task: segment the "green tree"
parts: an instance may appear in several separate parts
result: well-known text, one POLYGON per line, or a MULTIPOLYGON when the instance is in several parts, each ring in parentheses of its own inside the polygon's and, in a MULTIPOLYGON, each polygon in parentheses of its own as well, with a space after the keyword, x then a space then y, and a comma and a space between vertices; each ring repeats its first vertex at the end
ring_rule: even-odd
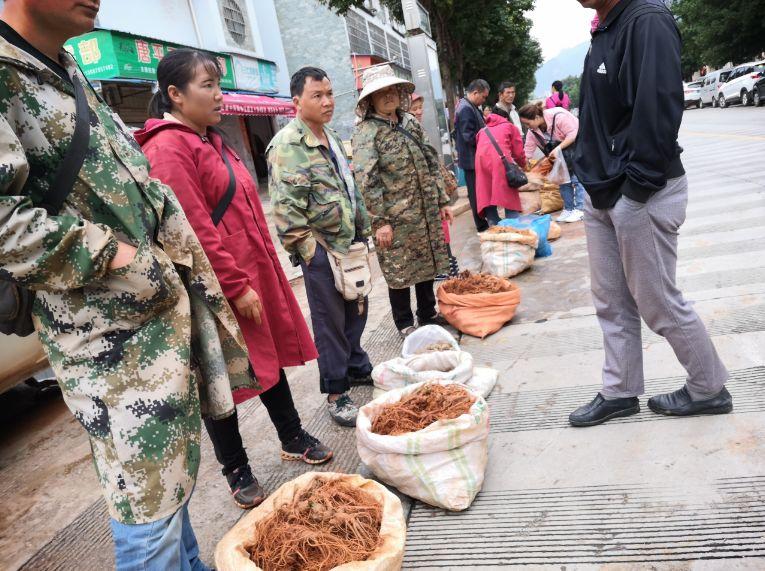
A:
MULTIPOLYGON (((441 73, 447 95, 447 105, 453 111, 453 95, 462 94, 467 83, 479 77, 488 80, 494 90, 500 82, 507 79, 517 83, 518 103, 525 101, 535 88, 534 74, 542 59, 541 49, 536 41, 530 35, 532 23, 524 14, 533 8, 534 0, 419 0, 429 13, 434 37, 437 42, 441 73)), ((362 7, 364 0, 318 0, 342 15, 351 7, 362 7)), ((403 21, 401 0, 381 0, 399 21, 403 21)))
POLYGON ((563 86, 563 91, 569 95, 572 109, 579 107, 580 99, 580 86, 581 76, 568 76, 562 80, 563 86))
POLYGON ((684 39, 683 58, 683 71, 687 78, 703 65, 720 67, 729 62, 740 63, 754 58, 765 49, 765 0, 674 0, 671 5, 672 10, 676 16, 684 39))

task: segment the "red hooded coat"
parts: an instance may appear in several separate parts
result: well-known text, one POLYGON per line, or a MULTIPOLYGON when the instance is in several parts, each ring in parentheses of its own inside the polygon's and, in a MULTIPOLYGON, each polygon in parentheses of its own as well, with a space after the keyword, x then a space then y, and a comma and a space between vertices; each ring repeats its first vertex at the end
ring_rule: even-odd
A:
MULTIPOLYGON (((476 187, 477 209, 481 217, 486 206, 497 206, 516 211, 522 211, 520 198, 518 190, 508 185, 502 160, 483 129, 478 132, 475 167, 476 171, 476 187)), ((522 168, 526 166, 524 147, 520 132, 512 123, 500 115, 490 114, 485 122, 505 156, 510 162, 514 162, 522 168)))
MULTIPOLYGON (((257 191, 257 186, 245 165, 232 149, 226 146, 225 151, 234 171, 237 183, 235 196, 217 228, 212 222, 211 213, 225 193, 229 183, 229 174, 221 155, 223 144, 220 135, 213 133, 206 139, 184 125, 174 121, 151 119, 134 135, 151 163, 151 175, 171 187, 178 198, 210 261, 227 298, 231 301, 242 295, 249 285, 256 291, 262 302, 261 326, 241 315, 231 304, 247 343, 250 361, 264 392, 278 383, 280 368, 300 365, 317 358, 318 354, 296 299, 282 269, 269 233, 267 222, 257 191)), ((241 389, 234 394, 237 404, 260 393, 251 389, 241 389)))

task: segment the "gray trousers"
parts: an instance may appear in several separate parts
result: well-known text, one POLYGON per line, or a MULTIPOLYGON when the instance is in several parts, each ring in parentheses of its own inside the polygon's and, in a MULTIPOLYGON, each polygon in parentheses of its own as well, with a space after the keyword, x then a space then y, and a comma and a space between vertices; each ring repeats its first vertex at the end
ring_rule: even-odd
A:
POLYGON ((692 307, 683 297, 676 284, 677 241, 679 228, 685 220, 688 197, 688 179, 684 176, 668 181, 666 188, 656 193, 644 204, 622 197, 612 209, 598 210, 593 207, 588 195, 585 200, 585 222, 594 305, 603 333, 605 354, 602 394, 607 397, 634 397, 644 393, 644 380, 641 335, 641 316, 651 330, 667 339, 678 359, 687 371, 687 388, 694 399, 710 398, 720 392, 729 377, 701 320, 692 307))
POLYGON ((333 274, 329 262, 327 253, 321 245, 317 243, 315 255, 310 264, 301 263, 314 333, 314 340, 319 354, 318 361, 320 376, 320 391, 326 394, 342 394, 350 389, 349 375, 359 377, 369 374, 373 369, 368 356, 361 346, 361 338, 366 325, 368 313, 368 299, 365 303, 363 313, 359 316, 358 303, 346 301, 335 287, 333 274))

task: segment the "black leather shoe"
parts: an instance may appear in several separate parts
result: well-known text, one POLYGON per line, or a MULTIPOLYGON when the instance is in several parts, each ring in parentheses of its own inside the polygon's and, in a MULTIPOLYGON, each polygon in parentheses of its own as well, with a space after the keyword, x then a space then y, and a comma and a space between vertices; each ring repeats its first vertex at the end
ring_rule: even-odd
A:
POLYGON ((652 397, 648 400, 648 406, 654 413, 672 416, 680 416, 725 414, 730 413, 733 409, 732 397, 725 387, 715 397, 699 401, 693 401, 685 386, 680 389, 671 393, 663 394, 652 397))
POLYGON ((598 425, 614 418, 630 416, 640 411, 639 401, 637 397, 626 398, 622 398, 611 400, 607 400, 599 393, 590 403, 579 408, 569 415, 569 421, 572 426, 579 427, 585 427, 598 425))

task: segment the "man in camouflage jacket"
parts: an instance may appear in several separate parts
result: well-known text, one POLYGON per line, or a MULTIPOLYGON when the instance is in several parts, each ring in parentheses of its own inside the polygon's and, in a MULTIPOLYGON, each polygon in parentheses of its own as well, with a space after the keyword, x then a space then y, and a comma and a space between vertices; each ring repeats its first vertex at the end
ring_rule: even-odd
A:
POLYGON ((365 241, 371 232, 367 212, 344 154, 344 147, 337 134, 326 126, 335 110, 331 83, 324 72, 316 68, 303 68, 294 74, 291 81, 291 93, 298 110, 297 117, 276 135, 266 151, 269 168, 269 190, 280 241, 295 263, 302 265, 311 314, 315 340, 319 353, 320 391, 328 395, 328 409, 331 417, 342 426, 354 426, 358 410, 347 393, 352 382, 371 382, 371 363, 360 342, 367 318, 367 302, 359 315, 357 302, 347 302, 335 288, 326 248, 345 254, 354 241, 365 241))
MULTIPOLYGON (((0 41, 0 277, 36 291, 33 315, 35 326, 61 387, 65 401, 89 435, 95 465, 103 490, 115 530, 118 568, 127 562, 119 556, 131 529, 183 515, 187 523, 186 503, 193 489, 200 460, 200 411, 221 418, 233 413, 232 387, 257 386, 249 368, 244 340, 202 248, 170 189, 148 177, 149 164, 121 120, 96 95, 69 54, 61 49, 56 62, 24 39, 46 35, 38 29, 24 30, 24 20, 44 26, 46 20, 30 15, 38 0, 10 0, 5 3, 0 41), (75 125, 74 77, 84 86, 89 106, 90 143, 82 169, 59 215, 48 215, 40 204, 69 145, 75 125), (125 244, 135 254, 131 261, 115 270, 114 257, 125 244)), ((71 27, 71 36, 88 30, 97 10, 70 0, 61 0, 45 15, 71 27)), ((142 562, 149 565, 152 557, 147 553, 142 562)))

